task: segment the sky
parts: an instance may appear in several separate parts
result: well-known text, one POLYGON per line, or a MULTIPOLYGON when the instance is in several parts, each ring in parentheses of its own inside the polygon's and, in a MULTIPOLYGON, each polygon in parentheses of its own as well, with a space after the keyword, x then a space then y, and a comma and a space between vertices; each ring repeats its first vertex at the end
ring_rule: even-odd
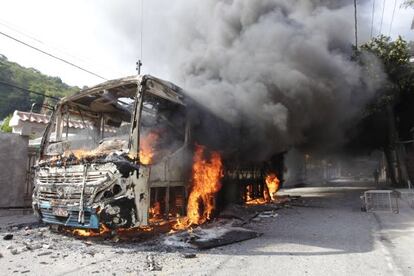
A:
MULTIPOLYGON (((0 32, 6 33, 34 46, 67 60, 106 78, 111 79, 136 74, 136 62, 141 56, 142 51, 143 66, 142 71, 174 82, 168 62, 171 51, 165 51, 169 41, 162 39, 171 36, 170 20, 174 20, 175 26, 180 24, 174 16, 175 10, 182 6, 185 0, 168 1, 164 0, 119 0, 115 1, 95 0, 36 0, 1 0, 0 19, 0 32), (141 26, 143 37, 141 49, 141 26), (142 14, 141 4, 144 8, 142 14)), ((99 78, 44 55, 5 37, 0 34, 0 54, 4 55, 10 60, 18 63, 26 67, 33 67, 48 75, 60 77, 64 82, 81 87, 85 85, 90 86, 104 81, 99 78)), ((394 38, 400 34, 407 40, 414 40, 414 33, 410 29, 414 14, 414 9, 408 9, 400 8, 402 0, 396 0, 396 9, 391 31, 389 31, 395 0, 375 0, 374 35, 380 34, 380 30, 383 5, 385 1, 384 15, 381 32, 386 35, 390 34, 394 38)), ((358 15, 362 22, 371 22, 373 0, 361 1, 358 15)), ((361 42, 369 38, 371 26, 359 26, 361 42)), ((350 20, 353 20, 353 14, 350 14, 350 20)), ((186 28, 184 22, 182 28, 186 28)))

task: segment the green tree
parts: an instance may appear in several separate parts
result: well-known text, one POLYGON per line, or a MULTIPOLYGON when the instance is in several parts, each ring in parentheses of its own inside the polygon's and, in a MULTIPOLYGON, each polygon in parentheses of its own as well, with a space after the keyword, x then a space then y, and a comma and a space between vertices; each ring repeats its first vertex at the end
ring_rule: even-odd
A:
POLYGON ((414 125, 414 112, 412 106, 414 106, 414 95, 413 91, 414 71, 413 65, 410 62, 410 51, 408 43, 400 37, 393 41, 388 37, 381 35, 360 46, 359 53, 356 55, 363 68, 368 72, 373 82, 381 83, 381 87, 367 108, 366 116, 360 123, 360 132, 358 137, 367 147, 376 148, 381 148, 385 152, 388 165, 388 171, 392 182, 396 185, 404 183, 408 180, 408 175, 403 154, 404 150, 400 140, 412 140, 410 131, 414 125))
POLYGON ((373 81, 384 84, 371 106, 371 107, 380 109, 384 108, 386 103, 397 104, 400 98, 406 93, 411 93, 413 86, 413 81, 414 73, 413 68, 409 61, 410 55, 410 51, 407 43, 400 35, 395 41, 391 41, 390 37, 381 35, 360 46, 360 56, 371 55, 375 57, 375 61, 369 58, 364 59, 362 63, 371 74, 370 75, 373 81), (381 70, 385 75, 377 73, 381 70), (379 64, 383 68, 372 68, 374 67, 378 67, 379 64))
POLYGON ((12 115, 8 115, 4 120, 2 125, 0 129, 1 129, 2 132, 6 132, 11 133, 12 131, 12 127, 9 126, 9 123, 12 117, 12 115))
MULTIPOLYGON (((0 81, 38 92, 44 93, 47 95, 60 98, 74 93, 80 90, 78 87, 72 87, 62 82, 61 78, 55 77, 51 77, 43 74, 36 69, 23 67, 16 63, 10 61, 4 56, 0 54, 0 81)), ((0 83, 0 118, 4 117, 15 111, 13 110, 29 111, 31 107, 32 103, 36 103, 35 112, 39 112, 43 103, 48 99, 43 96, 24 92, 18 89, 0 83)))

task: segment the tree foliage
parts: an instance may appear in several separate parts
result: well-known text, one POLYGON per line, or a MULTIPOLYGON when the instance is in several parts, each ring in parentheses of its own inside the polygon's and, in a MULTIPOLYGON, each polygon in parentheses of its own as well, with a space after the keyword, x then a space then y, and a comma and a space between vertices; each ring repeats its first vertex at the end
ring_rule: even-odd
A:
POLYGON ((410 51, 409 44, 399 36, 396 40, 391 41, 390 37, 381 35, 360 46, 360 56, 371 55, 372 58, 363 59, 362 65, 368 70, 372 72, 370 75, 373 81, 382 84, 382 89, 378 91, 377 96, 373 101, 370 107, 372 109, 382 109, 386 103, 390 103, 394 105, 398 103, 402 97, 407 94, 412 93, 413 89, 414 73, 414 68, 410 61, 410 51), (384 74, 373 73, 381 71, 384 74))
MULTIPOLYGON (((4 56, 0 54, 0 80, 27 89, 43 93, 49 96, 62 97, 74 93, 80 89, 77 87, 72 87, 62 82, 61 78, 55 77, 51 77, 43 74, 36 69, 23 67, 16 63, 10 61, 4 56)), ((37 104, 34 111, 39 111, 43 103, 48 100, 44 96, 28 93, 20 90, 0 83, 0 119, 14 112, 14 110, 29 111, 33 102, 37 104)))
POLYGON ((410 141, 412 138, 412 131, 414 124, 414 84, 414 68, 410 60, 412 53, 410 46, 405 40, 400 37, 393 41, 388 37, 381 35, 362 45, 355 56, 361 64, 362 68, 366 70, 374 83, 379 84, 379 88, 376 94, 367 108, 366 116, 360 121, 350 144, 371 151, 375 149, 380 149, 384 151, 386 157, 388 168, 388 176, 394 185, 405 185, 407 180, 404 168, 406 163, 402 153, 404 149, 400 141, 410 141))
POLYGON ((400 139, 406 140, 410 140, 410 131, 414 124, 414 87, 414 68, 410 60, 411 53, 409 44, 403 39, 399 37, 393 41, 388 37, 380 35, 360 46, 355 56, 363 69, 367 71, 370 78, 373 83, 379 84, 379 87, 375 94, 366 108, 365 116, 358 124, 356 128, 350 131, 352 137, 349 146, 358 150, 363 149, 370 151, 376 149, 383 149, 389 147, 393 139, 390 135, 391 130, 391 120, 395 121, 395 125, 399 134, 400 139))
POLYGON ((369 41, 361 46, 360 49, 371 52, 383 62, 384 68, 389 75, 394 75, 398 67, 408 64, 410 55, 409 54, 408 44, 400 35, 395 41, 391 41, 391 38, 383 35, 374 38, 369 41))
POLYGON ((0 129, 3 132, 8 132, 8 133, 12 132, 12 127, 10 127, 9 123, 12 117, 12 115, 8 115, 3 121, 3 122, 0 129))

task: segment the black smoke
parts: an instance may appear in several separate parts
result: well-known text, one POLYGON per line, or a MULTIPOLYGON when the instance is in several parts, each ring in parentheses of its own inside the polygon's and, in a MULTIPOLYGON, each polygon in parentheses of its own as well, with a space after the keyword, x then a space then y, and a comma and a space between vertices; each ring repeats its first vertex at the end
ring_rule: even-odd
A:
MULTIPOLYGON (((354 40, 353 1, 301 0, 205 0, 201 1, 180 1, 166 2, 164 17, 147 19, 148 30, 144 33, 154 49, 147 51, 161 51, 153 56, 169 73, 169 80, 182 86, 198 102, 206 107, 219 117, 232 125, 243 127, 243 149, 257 159, 262 159, 293 146, 320 149, 338 147, 344 142, 346 131, 360 116, 368 100, 374 95, 379 83, 372 83, 360 66, 351 59, 354 40)), ((368 25, 361 21, 360 26, 368 25)))

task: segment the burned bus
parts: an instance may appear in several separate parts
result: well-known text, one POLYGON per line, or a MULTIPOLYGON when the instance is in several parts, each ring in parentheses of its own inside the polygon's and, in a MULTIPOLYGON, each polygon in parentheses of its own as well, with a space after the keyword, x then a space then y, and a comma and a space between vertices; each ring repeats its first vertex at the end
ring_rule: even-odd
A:
POLYGON ((36 215, 45 223, 77 228, 98 229, 103 225, 109 229, 140 227, 149 225, 155 209, 158 216, 168 217, 185 216, 187 209, 187 202, 191 187, 192 167, 195 149, 199 144, 223 153, 222 188, 215 199, 221 207, 230 202, 240 203, 246 201, 246 196, 251 197, 261 196, 266 189, 264 182, 264 174, 269 171, 277 172, 279 179, 283 177, 283 155, 277 155, 265 162, 251 164, 238 161, 237 148, 239 136, 237 130, 198 104, 181 89, 172 83, 147 75, 140 75, 110 81, 81 91, 74 95, 64 98, 56 105, 41 142, 40 156, 36 166, 32 208, 36 215))

